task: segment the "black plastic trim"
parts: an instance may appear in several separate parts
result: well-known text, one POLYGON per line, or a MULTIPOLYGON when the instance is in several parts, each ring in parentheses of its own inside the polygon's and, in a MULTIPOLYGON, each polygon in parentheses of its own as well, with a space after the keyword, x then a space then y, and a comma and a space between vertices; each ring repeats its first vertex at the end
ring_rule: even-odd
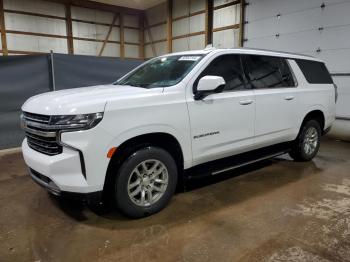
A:
POLYGON ((254 162, 258 162, 266 159, 275 157, 289 152, 292 146, 293 141, 270 146, 248 152, 235 155, 212 161, 195 166, 189 169, 185 170, 185 177, 188 179, 199 178, 207 176, 211 176, 216 174, 223 173, 225 169, 230 170, 241 167, 241 166, 248 165, 254 162))

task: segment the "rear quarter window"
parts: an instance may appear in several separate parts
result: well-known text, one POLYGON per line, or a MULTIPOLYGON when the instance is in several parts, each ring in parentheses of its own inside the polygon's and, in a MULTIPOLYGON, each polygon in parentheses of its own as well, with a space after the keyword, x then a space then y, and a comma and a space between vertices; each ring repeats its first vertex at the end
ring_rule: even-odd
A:
POLYGON ((300 68, 304 75, 307 81, 312 84, 333 84, 333 81, 331 77, 329 72, 324 63, 316 61, 297 59, 296 62, 300 68))

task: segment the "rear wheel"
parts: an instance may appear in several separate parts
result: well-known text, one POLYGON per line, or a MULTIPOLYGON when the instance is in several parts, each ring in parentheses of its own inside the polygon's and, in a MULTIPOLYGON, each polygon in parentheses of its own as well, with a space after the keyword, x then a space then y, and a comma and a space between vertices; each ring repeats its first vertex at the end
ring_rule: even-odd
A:
POLYGON ((297 161, 309 161, 315 157, 318 152, 320 145, 321 132, 321 128, 319 122, 315 120, 308 120, 302 127, 300 133, 295 141, 293 146, 291 152, 289 153, 292 158, 297 161))
POLYGON ((166 151, 160 148, 151 146, 138 150, 129 156, 122 164, 116 174, 114 195, 117 208, 124 214, 130 217, 137 218, 153 214, 161 210, 167 205, 175 191, 177 182, 177 166, 172 156, 166 151))

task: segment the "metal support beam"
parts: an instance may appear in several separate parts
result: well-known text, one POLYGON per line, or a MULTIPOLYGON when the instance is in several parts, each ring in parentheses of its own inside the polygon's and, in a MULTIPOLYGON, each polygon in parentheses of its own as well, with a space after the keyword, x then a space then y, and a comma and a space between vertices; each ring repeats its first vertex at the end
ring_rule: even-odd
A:
POLYGON ((65 4, 65 8, 66 24, 67 42, 67 46, 68 54, 74 54, 73 34, 72 25, 71 7, 71 5, 69 4, 65 4))
POLYGON ((244 45, 244 34, 245 18, 245 9, 246 3, 245 5, 245 0, 241 0, 240 9, 240 26, 239 39, 239 43, 240 47, 243 47, 244 45))
POLYGON ((111 23, 105 39, 103 42, 102 46, 98 55, 99 56, 101 56, 109 39, 110 36, 114 25, 117 19, 118 15, 116 13, 113 18, 112 23, 111 23))
POLYGON ((167 0, 167 52, 170 53, 172 52, 172 30, 173 12, 173 0, 167 0))
POLYGON ((3 0, 0 0, 0 26, 1 34, 2 50, 3 56, 7 56, 8 54, 7 42, 6 33, 5 19, 4 16, 3 0))
POLYGON ((120 29, 120 57, 123 59, 125 56, 125 46, 124 29, 124 14, 122 13, 121 12, 119 17, 120 29))
POLYGON ((214 43, 213 42, 213 20, 214 8, 214 4, 213 0, 206 0, 205 15, 205 43, 206 45, 214 43))
POLYGON ((139 58, 143 60, 145 59, 145 46, 144 29, 144 15, 142 14, 140 15, 139 16, 139 58))

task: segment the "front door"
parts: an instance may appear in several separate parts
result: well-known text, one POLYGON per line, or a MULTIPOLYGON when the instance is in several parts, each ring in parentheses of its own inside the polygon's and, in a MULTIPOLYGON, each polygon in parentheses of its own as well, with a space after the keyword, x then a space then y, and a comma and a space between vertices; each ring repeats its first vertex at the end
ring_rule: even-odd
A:
POLYGON ((219 56, 213 59, 196 80, 194 85, 196 85, 201 77, 208 75, 220 76, 224 78, 226 83, 224 90, 220 93, 211 94, 201 100, 194 100, 193 94, 189 95, 187 99, 191 125, 191 133, 193 157, 194 165, 239 153, 249 150, 253 144, 254 132, 255 104, 254 91, 246 89, 245 78, 242 71, 241 61, 239 55, 230 54, 219 56))

